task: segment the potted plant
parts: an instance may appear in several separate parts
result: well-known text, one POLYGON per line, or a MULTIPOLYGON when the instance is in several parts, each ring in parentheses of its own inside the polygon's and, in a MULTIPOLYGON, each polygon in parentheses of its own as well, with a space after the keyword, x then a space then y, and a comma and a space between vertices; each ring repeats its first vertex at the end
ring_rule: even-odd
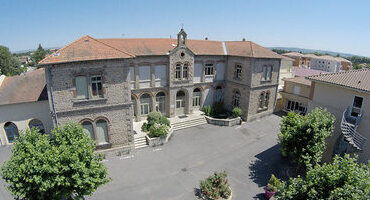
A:
POLYGON ((214 174, 210 176, 206 179, 200 182, 200 190, 202 199, 209 200, 221 200, 225 199, 230 200, 232 197, 231 190, 227 179, 227 175, 226 172, 214 172, 214 174))
POLYGON ((275 195, 282 186, 282 184, 281 180, 275 177, 274 174, 272 174, 270 179, 267 185, 264 187, 265 193, 264 193, 266 198, 269 199, 275 195))

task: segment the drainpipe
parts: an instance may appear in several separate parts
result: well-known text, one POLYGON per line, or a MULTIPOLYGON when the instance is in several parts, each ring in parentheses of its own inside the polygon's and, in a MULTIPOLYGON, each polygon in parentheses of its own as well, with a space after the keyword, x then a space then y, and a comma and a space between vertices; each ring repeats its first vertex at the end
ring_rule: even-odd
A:
POLYGON ((55 105, 53 97, 53 88, 52 79, 52 75, 50 67, 47 67, 49 77, 48 78, 49 85, 50 91, 50 96, 52 108, 52 116, 54 119, 55 125, 58 126, 58 120, 56 112, 55 105))

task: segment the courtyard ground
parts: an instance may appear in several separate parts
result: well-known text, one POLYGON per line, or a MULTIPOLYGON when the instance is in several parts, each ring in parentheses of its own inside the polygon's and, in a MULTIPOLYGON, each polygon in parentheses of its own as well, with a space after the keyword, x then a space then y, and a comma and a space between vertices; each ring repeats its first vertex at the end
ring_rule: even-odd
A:
MULTIPOLYGON (((175 200, 179 199, 184 200, 198 199, 197 195, 199 191, 199 182, 210 175, 215 171, 226 171, 233 193, 233 200, 258 199, 263 199, 263 188, 272 173, 281 178, 286 178, 287 162, 281 159, 277 143, 277 135, 281 118, 276 115, 271 115, 252 122, 245 123, 241 126, 229 127, 223 127, 211 125, 204 125, 187 129, 176 131, 169 142, 163 146, 145 148, 133 151, 130 155, 110 158, 104 161, 109 170, 109 176, 113 178, 111 182, 101 187, 88 199, 101 200, 107 199, 112 200, 175 200)), ((8 157, 10 147, 0 147, 0 157, 2 164, 8 157)), ((0 199, 11 199, 9 192, 4 189, 4 181, 1 179, 0 199)))

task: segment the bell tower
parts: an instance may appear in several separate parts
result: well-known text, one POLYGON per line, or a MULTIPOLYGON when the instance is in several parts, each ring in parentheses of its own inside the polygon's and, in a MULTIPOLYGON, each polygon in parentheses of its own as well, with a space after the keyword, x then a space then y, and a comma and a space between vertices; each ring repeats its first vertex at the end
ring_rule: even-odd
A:
POLYGON ((185 47, 186 45, 187 35, 183 28, 182 28, 178 34, 177 33, 178 41, 177 47, 185 47))

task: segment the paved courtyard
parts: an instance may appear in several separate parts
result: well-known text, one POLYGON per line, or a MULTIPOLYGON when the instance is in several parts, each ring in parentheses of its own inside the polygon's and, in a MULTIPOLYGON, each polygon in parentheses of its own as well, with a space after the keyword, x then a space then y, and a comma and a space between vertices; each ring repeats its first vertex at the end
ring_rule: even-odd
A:
MULTIPOLYGON (((237 127, 222 127, 210 125, 204 125, 175 132, 169 143, 153 148, 147 148, 136 150, 130 155, 112 158, 105 160, 112 182, 103 186, 91 197, 86 199, 133 200, 188 200, 197 199, 199 182, 215 171, 221 171, 225 170, 228 174, 233 194, 233 200, 258 199, 262 197, 263 188, 272 172, 279 177, 284 177, 287 166, 280 156, 277 144, 277 134, 281 117, 272 115, 237 127)), ((10 199, 8 192, 2 187, 0 191, 0 199, 10 199)))

